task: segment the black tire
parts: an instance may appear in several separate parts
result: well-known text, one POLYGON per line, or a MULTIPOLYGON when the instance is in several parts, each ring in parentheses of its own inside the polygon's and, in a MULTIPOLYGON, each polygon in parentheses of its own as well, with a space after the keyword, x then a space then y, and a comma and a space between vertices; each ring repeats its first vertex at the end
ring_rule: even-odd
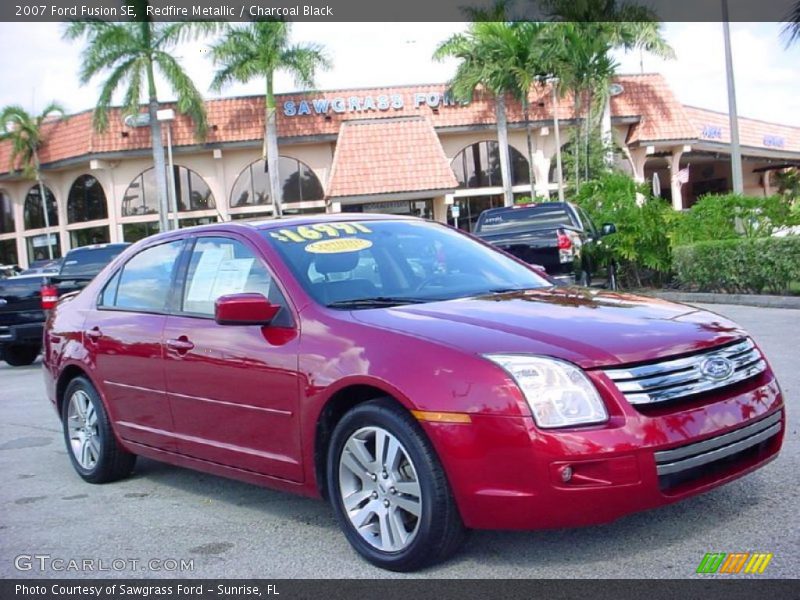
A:
POLYGON ((329 448, 326 471, 330 500, 337 519, 347 539, 357 552, 372 564, 385 569, 401 572, 413 571, 443 561, 453 554, 461 544, 466 533, 442 466, 430 442, 414 418, 388 397, 360 404, 344 416, 335 428, 329 448), (345 508, 340 482, 340 458, 347 442, 352 436, 365 429, 378 428, 394 436, 411 462, 421 494, 420 503, 421 508, 413 536, 407 546, 398 551, 389 552, 379 549, 365 539, 352 523, 345 508))
POLYGON ((15 367, 31 365, 37 358, 41 351, 41 347, 37 345, 30 345, 14 344, 4 348, 2 352, 2 358, 10 365, 15 367))
MULTIPOLYGON (((86 482, 97 484, 107 483, 123 479, 131 474, 137 457, 121 447, 112 430, 111 425, 99 395, 90 381, 84 377, 77 377, 69 383, 65 392, 62 411, 63 432, 68 454, 75 470, 86 482), (70 430, 71 424, 76 424, 76 416, 70 416, 73 397, 75 402, 88 401, 95 414, 95 421, 92 427, 92 437, 97 439, 97 455, 92 465, 83 466, 75 455, 78 450, 73 450, 73 435, 70 430)), ((75 439, 76 444, 81 444, 75 439)))

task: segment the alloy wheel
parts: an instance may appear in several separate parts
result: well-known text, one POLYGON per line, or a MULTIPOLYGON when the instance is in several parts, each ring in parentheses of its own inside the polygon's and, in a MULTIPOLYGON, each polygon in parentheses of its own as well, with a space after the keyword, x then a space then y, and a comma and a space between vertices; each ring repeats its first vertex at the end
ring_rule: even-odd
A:
POLYGON ((94 469, 100 457, 101 442, 98 425, 98 416, 93 403, 86 392, 82 390, 77 390, 70 396, 67 415, 68 423, 68 433, 70 449, 78 463, 83 469, 90 471, 94 469))
POLYGON ((358 429, 348 438, 339 457, 339 492, 344 510, 352 525, 365 541, 375 548, 385 552, 400 552, 411 544, 419 529, 422 512, 422 493, 416 469, 406 449, 395 435, 380 427, 371 426, 358 429))

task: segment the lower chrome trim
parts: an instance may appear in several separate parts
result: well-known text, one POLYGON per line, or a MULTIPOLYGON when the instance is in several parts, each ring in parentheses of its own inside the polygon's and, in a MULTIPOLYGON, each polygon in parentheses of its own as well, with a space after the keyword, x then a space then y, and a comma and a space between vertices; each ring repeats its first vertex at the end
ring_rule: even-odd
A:
POLYGON ((705 441, 675 449, 655 453, 658 476, 667 475, 687 470, 713 462, 743 451, 764 441, 779 433, 782 427, 781 420, 781 411, 764 420, 736 431, 705 441))

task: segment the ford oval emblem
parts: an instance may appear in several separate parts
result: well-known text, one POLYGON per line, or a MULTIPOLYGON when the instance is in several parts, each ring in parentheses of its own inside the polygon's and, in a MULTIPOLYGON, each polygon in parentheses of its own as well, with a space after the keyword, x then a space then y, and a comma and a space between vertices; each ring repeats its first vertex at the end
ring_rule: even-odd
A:
POLYGON ((709 358, 702 363, 700 369, 703 375, 715 381, 721 381, 730 377, 734 371, 734 365, 730 360, 724 357, 718 356, 709 358))

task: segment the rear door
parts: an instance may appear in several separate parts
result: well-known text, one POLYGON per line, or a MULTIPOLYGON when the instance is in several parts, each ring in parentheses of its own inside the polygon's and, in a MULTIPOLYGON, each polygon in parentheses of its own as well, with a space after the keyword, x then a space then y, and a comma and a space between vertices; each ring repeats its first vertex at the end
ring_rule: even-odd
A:
POLYGON ((183 240, 164 243, 146 248, 127 261, 108 282, 99 297, 96 308, 88 314, 85 323, 84 339, 118 431, 123 439, 167 450, 176 451, 172 417, 166 396, 162 339, 171 290, 184 244, 183 240))
POLYGON ((219 236, 197 237, 192 249, 183 287, 164 329, 167 386, 181 453, 204 460, 295 481, 302 481, 298 404, 298 332, 283 295, 257 250, 244 239, 219 236), (214 302, 219 296, 243 292, 260 293, 283 308, 270 326, 221 326, 214 321, 214 302))

